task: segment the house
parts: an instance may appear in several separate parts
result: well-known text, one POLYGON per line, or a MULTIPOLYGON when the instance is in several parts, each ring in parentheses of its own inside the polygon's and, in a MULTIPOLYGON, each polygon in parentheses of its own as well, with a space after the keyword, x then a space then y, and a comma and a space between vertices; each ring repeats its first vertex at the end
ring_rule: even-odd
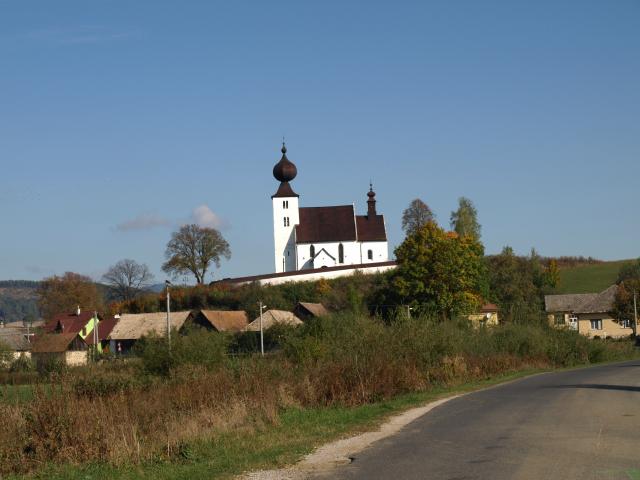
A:
POLYGON ((617 289, 617 285, 612 285, 600 293, 549 295, 545 295, 545 308, 548 318, 549 324, 555 327, 573 329, 586 336, 604 338, 608 337, 617 338, 628 336, 633 333, 633 323, 631 319, 615 319, 612 313, 615 296, 617 289))
POLYGON ((490 303, 486 303, 481 307, 480 312, 469 315, 468 318, 471 322, 474 327, 487 326, 495 326, 499 324, 498 313, 498 307, 494 304, 490 303))
MULTIPOLYGON (((343 266, 352 266, 352 270, 372 264, 377 264, 388 261, 388 244, 384 216, 377 213, 375 193, 371 184, 367 196, 367 215, 356 215, 355 205, 345 205, 318 207, 299 207, 299 195, 293 191, 290 183, 297 175, 297 168, 286 156, 287 149, 283 142, 281 160, 273 167, 273 176, 280 184, 276 192, 272 197, 274 232, 275 273, 291 272, 343 266)), ((348 275, 353 272, 348 269, 340 273, 348 275)))
MULTIPOLYGON (((266 330, 277 324, 292 326, 297 326, 303 324, 303 322, 291 312, 279 310, 266 310, 262 316, 262 329, 266 330)), ((260 316, 259 316, 245 328, 244 331, 260 331, 260 316)))
POLYGON ((13 322, 8 324, 0 323, 0 344, 4 344, 12 350, 14 360, 22 356, 30 357, 31 339, 33 338, 33 334, 30 328, 23 326, 22 322, 13 322))
POLYGON ((184 329, 192 325, 197 325, 206 329, 221 332, 229 332, 234 333, 242 331, 249 323, 246 312, 242 311, 203 310, 201 310, 196 313, 187 319, 184 325, 184 329))
POLYGON ((294 308, 293 312, 295 316, 304 321, 313 318, 325 316, 329 314, 329 311, 320 303, 298 302, 294 308))
POLYGON ((94 328, 91 329, 84 338, 85 343, 90 347, 94 346, 97 342, 97 351, 100 353, 110 353, 110 345, 109 336, 120 319, 119 315, 107 318, 97 321, 97 335, 94 335, 94 328))
MULTIPOLYGON (((144 336, 154 335, 161 336, 166 336, 167 332, 167 316, 166 312, 158 312, 154 313, 128 314, 122 314, 108 336, 110 342, 109 351, 119 354, 119 353, 128 353, 138 340, 144 336)), ((180 330, 187 319, 193 313, 190 311, 179 311, 175 312, 171 312, 171 329, 180 330)))
POLYGON ((66 313, 57 315, 43 326, 43 332, 48 334, 71 333, 79 334, 83 339, 87 336, 89 332, 93 330, 95 321, 102 319, 101 315, 97 315, 92 311, 83 312, 79 305, 74 313, 66 313))
POLYGON ((77 333, 45 333, 34 338, 31 349, 32 358, 38 367, 55 361, 68 366, 72 366, 83 365, 87 363, 87 359, 88 347, 83 338, 77 333))

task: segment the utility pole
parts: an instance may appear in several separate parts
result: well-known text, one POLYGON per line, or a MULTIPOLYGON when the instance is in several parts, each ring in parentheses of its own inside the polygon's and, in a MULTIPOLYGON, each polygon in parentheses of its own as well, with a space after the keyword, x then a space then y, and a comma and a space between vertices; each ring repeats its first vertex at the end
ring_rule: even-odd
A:
POLYGON ((263 324, 263 311, 265 307, 266 309, 266 305, 263 305, 262 301, 261 300, 257 303, 259 303, 260 315, 260 337, 261 351, 261 355, 264 356, 264 343, 263 324))
POLYGON ((637 304, 637 299, 636 301, 637 294, 636 290, 635 292, 634 290, 634 297, 633 295, 634 305, 634 333, 637 337, 638 331, 637 332, 638 323, 637 304))
POLYGON ((97 361, 98 347, 98 340, 99 336, 98 331, 98 318, 97 311, 94 310, 94 327, 93 329, 94 349, 93 353, 94 357, 94 362, 97 361))
POLYGON ((166 320, 167 328, 167 337, 169 348, 171 348, 171 329, 170 306, 170 289, 171 283, 167 280, 165 281, 166 291, 166 308, 167 316, 166 320))

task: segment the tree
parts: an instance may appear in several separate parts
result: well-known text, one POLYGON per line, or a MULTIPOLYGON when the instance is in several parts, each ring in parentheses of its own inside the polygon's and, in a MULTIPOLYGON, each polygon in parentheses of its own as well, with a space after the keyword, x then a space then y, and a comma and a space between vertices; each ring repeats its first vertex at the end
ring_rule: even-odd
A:
POLYGON ((556 259, 551 259, 548 264, 546 271, 547 281, 548 285, 555 290, 560 284, 560 275, 558 265, 556 259))
POLYGON ((621 283, 630 280, 636 280, 640 281, 640 258, 635 261, 636 262, 624 264, 620 269, 618 274, 617 283, 621 283))
POLYGON ((410 235, 418 230, 428 222, 435 222, 435 217, 431 209, 421 199, 415 198, 403 212, 402 217, 402 228, 406 235, 410 235))
POLYGON ((473 237, 462 237, 452 232, 447 233, 433 222, 429 222, 407 237, 403 243, 395 250, 398 266, 392 275, 391 288, 399 303, 412 306, 416 311, 435 313, 444 318, 450 319, 458 315, 474 312, 482 300, 483 294, 482 290, 484 273, 483 257, 484 253, 483 246, 473 237))
POLYGON ((44 279, 40 284, 37 290, 38 298, 38 305, 43 318, 48 319, 59 313, 66 313, 74 311, 78 305, 83 309, 98 310, 102 308, 103 304, 103 299, 95 283, 88 277, 72 272, 67 272, 62 276, 54 276, 44 279))
POLYGON ((486 258, 488 272, 490 292, 490 299, 499 305, 503 320, 507 322, 530 318, 532 314, 541 313, 543 295, 549 284, 549 273, 543 269, 537 252, 533 248, 530 256, 516 256, 512 248, 506 245, 499 255, 490 256, 486 258))
POLYGON ((102 277, 103 281, 113 289, 118 300, 127 301, 136 297, 144 288, 148 286, 154 277, 146 264, 140 264, 131 259, 122 259, 110 268, 102 277))
POLYGON ((165 252, 166 262, 162 265, 162 270, 174 277, 191 272, 195 277, 198 284, 204 283, 205 275, 213 262, 219 268, 221 256, 228 259, 232 256, 229 245, 217 229, 201 227, 195 224, 183 225, 179 230, 173 233, 165 252))
POLYGON ((619 320, 634 320, 634 292, 637 297, 636 299, 637 305, 640 309, 640 258, 636 262, 625 264, 620 268, 617 281, 618 287, 614 301, 613 312, 615 317, 619 320))
POLYGON ((470 199, 461 196, 458 201, 459 203, 459 208, 451 213, 450 222, 451 227, 459 236, 469 236, 477 240, 480 240, 480 235, 481 227, 477 220, 477 211, 473 203, 470 199))

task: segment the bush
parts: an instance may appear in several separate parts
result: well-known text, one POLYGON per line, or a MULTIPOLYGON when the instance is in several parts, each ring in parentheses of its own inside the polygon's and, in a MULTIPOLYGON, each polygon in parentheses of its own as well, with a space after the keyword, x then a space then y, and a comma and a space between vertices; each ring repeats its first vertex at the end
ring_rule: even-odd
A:
POLYGON ((35 365, 31 358, 26 356, 25 354, 21 354, 20 356, 11 363, 9 370, 12 373, 27 373, 35 371, 35 365))
POLYGON ((209 370, 222 364, 226 356, 228 337, 222 333, 208 331, 199 327, 195 327, 185 334, 178 334, 174 331, 172 335, 172 342, 170 348, 166 338, 154 336, 144 337, 137 344, 135 351, 140 356, 144 372, 160 375, 168 375, 174 369, 182 365, 202 365, 209 370))

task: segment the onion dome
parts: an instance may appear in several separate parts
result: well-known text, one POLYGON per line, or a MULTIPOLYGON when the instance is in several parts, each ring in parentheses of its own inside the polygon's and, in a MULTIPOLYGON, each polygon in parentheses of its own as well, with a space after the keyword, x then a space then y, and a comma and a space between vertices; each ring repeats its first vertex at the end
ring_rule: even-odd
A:
POLYGON ((274 166, 273 171, 273 175, 275 179, 281 182, 287 182, 291 181, 297 176, 297 170, 296 165, 289 161, 286 155, 287 150, 285 145, 283 141, 283 145, 281 151, 283 155, 280 161, 274 166))

